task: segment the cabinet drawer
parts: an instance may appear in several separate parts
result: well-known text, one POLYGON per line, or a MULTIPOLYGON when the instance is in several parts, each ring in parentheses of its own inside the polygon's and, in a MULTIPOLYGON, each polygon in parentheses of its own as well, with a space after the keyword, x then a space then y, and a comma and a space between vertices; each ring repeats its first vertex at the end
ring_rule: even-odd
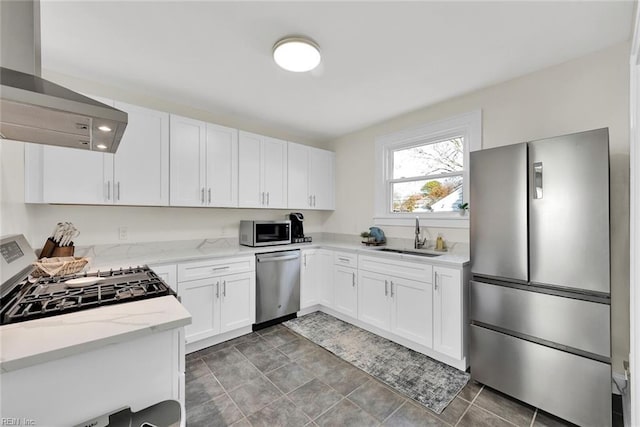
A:
POLYGON ((255 257, 251 256, 245 257, 222 258, 186 263, 178 264, 178 282, 194 280, 217 276, 251 271, 255 271, 255 257))
POLYGON ((357 268, 357 254, 353 253, 345 252, 334 252, 334 264, 339 265, 346 266, 354 268, 357 268))
POLYGON ((432 273, 433 269, 432 265, 419 262, 404 261, 394 258, 389 258, 361 255, 359 258, 359 268, 363 270, 384 274, 427 283, 432 283, 432 273))

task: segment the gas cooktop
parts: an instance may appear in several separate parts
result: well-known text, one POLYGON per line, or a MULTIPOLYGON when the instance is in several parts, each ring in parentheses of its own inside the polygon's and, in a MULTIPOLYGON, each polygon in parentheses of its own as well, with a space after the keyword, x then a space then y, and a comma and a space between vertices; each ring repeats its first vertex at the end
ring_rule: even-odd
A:
POLYGON ((113 270, 54 277, 44 277, 31 284, 26 278, 3 303, 0 309, 0 324, 14 323, 109 305, 175 294, 156 273, 146 266, 125 269, 113 270), (67 284, 71 279, 81 279, 74 282, 88 281, 87 285, 67 284))

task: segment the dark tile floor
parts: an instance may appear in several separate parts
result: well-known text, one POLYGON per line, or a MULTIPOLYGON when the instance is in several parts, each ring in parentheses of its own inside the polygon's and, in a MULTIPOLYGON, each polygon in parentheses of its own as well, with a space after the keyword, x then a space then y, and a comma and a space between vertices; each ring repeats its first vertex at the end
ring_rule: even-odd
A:
MULTIPOLYGON (((186 401, 188 426, 329 426, 515 426, 563 426, 569 424, 474 382, 470 382, 442 413, 438 415, 406 398, 372 377, 281 325, 277 325, 188 355, 186 369, 186 401)), ((614 426, 622 426, 622 415, 614 413, 614 426)))

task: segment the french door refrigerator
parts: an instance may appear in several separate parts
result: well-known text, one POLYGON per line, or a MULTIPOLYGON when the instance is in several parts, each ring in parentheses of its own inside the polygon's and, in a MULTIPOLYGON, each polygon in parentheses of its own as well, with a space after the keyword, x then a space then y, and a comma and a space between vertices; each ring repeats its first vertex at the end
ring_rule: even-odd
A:
POLYGON ((608 129, 607 128, 473 152, 470 159, 471 252, 470 313, 470 357, 471 375, 475 380, 576 424, 590 426, 611 426, 609 183, 608 129))

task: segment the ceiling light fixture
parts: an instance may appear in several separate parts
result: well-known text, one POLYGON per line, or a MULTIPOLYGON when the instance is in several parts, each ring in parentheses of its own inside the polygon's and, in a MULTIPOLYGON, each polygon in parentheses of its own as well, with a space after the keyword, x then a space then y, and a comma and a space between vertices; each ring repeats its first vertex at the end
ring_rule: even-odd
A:
POLYGON ((99 149, 103 150, 107 148, 108 147, 104 144, 98 144, 95 146, 99 149))
POLYGON ((283 69, 294 72, 306 72, 314 69, 319 65, 321 58, 319 47, 316 43, 309 39, 304 37, 297 36, 295 37, 286 37, 276 42, 273 48, 273 57, 275 62, 283 69))
POLYGON ((99 130, 105 132, 110 132, 112 129, 109 127, 105 125, 102 125, 98 127, 99 130))

